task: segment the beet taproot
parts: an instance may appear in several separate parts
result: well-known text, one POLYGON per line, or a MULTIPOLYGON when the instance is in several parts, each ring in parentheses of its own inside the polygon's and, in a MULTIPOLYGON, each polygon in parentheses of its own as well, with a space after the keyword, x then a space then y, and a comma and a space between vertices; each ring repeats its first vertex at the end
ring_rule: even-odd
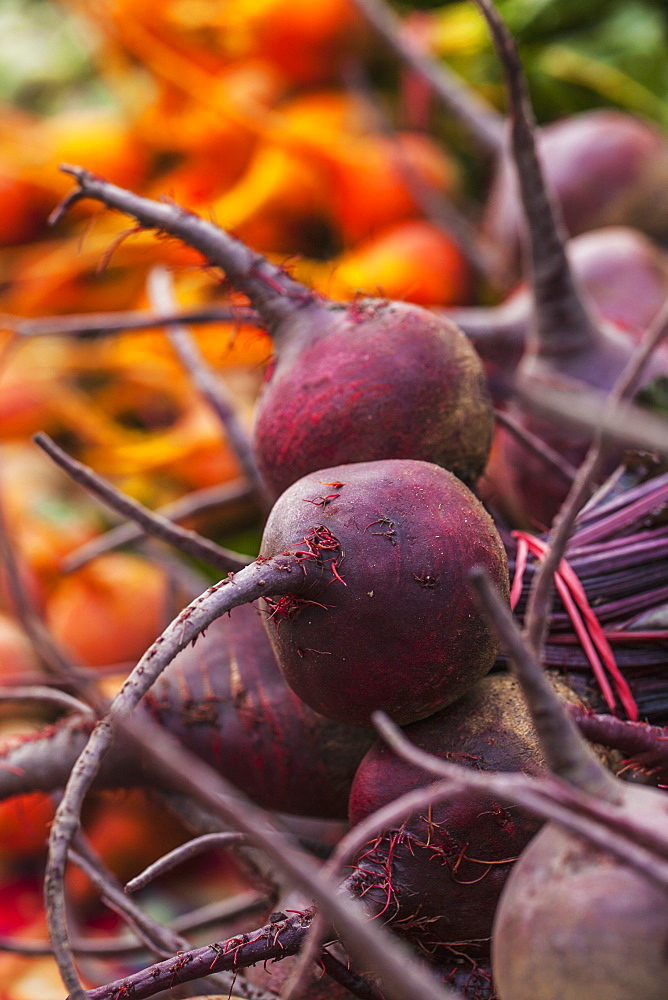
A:
MULTIPOLYGON (((370 912, 380 917, 437 959, 458 951, 477 957, 488 954, 494 914, 501 890, 519 854, 540 827, 542 822, 525 810, 503 804, 491 796, 487 802, 462 797, 440 802, 409 817, 400 825, 379 835, 356 859, 356 868, 348 881, 353 892, 362 897, 370 912)), ((544 768, 541 750, 517 683, 507 674, 495 674, 483 679, 457 702, 429 718, 405 727, 405 736, 419 748, 438 757, 483 771, 518 771, 537 776, 544 768)), ((357 770, 350 793, 349 818, 353 825, 404 793, 434 783, 434 776, 397 756, 383 741, 378 740, 364 757, 357 770)), ((561 692, 570 694, 564 682, 557 682, 561 692)))
POLYGON ((258 403, 254 433, 254 447, 258 465, 270 491, 277 495, 303 475, 329 465, 394 458, 412 458, 444 465, 469 485, 482 473, 489 451, 493 426, 492 408, 480 360, 464 334, 453 323, 413 304, 369 298, 342 304, 319 296, 262 256, 211 223, 175 205, 147 200, 117 187, 79 167, 66 167, 79 184, 52 218, 58 219, 68 206, 89 197, 134 217, 141 226, 169 233, 203 254, 209 263, 223 269, 230 283, 247 296, 273 339, 276 354, 258 403))
MULTIPOLYGON (((668 931, 665 889, 655 885, 615 859, 551 823, 527 847, 510 878, 501 897, 493 933, 493 967, 500 1000, 580 1000, 584 996, 596 1000, 664 1000, 668 969, 664 947, 668 931)), ((664 791, 628 785, 615 805, 620 811, 660 826, 668 823, 668 799, 664 791)))
POLYGON ((284 677, 300 697, 318 712, 353 724, 368 725, 371 712, 381 708, 401 724, 418 720, 454 701, 490 670, 498 650, 474 605, 467 581, 468 569, 478 563, 486 567, 503 591, 507 586, 507 558, 493 522, 478 500, 452 473, 433 464, 410 460, 388 460, 332 467, 303 477, 282 494, 268 518, 262 542, 263 559, 291 550, 306 568, 318 551, 330 552, 329 567, 298 593, 266 603, 266 622, 284 677))
MULTIPOLYGON (((503 592, 508 593, 507 557, 494 524, 478 500, 454 475, 435 465, 412 461, 390 460, 330 468, 299 481, 274 504, 257 561, 213 587, 209 594, 220 597, 222 609, 207 622, 208 632, 189 648, 184 624, 192 619, 192 608, 183 609, 178 651, 152 695, 146 687, 144 705, 188 747, 213 762, 225 776, 270 808, 333 816, 345 814, 346 784, 369 742, 368 734, 351 732, 351 726, 367 726, 370 713, 379 707, 407 722, 435 712, 471 687, 494 663, 498 648, 473 604, 465 578, 473 563, 485 565, 503 592), (242 608, 259 597, 264 598, 263 627, 257 611, 242 608), (277 671, 267 633, 277 653, 280 669, 295 695, 277 671), (235 608, 230 620, 220 617, 235 608)), ((2 772, 4 795, 62 786, 90 734, 92 722, 69 719, 43 736, 9 747, 2 772)), ((146 780, 123 763, 124 778, 115 773, 113 757, 105 759, 104 781, 123 784, 128 776, 146 780)))

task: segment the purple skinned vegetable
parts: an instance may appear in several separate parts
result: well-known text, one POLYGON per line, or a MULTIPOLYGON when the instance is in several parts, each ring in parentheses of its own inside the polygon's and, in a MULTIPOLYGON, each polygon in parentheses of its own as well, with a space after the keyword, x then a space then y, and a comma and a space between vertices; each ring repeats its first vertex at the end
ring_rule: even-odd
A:
MULTIPOLYGON (((585 386, 606 395, 632 355, 637 339, 620 326, 600 320, 570 266, 560 217, 542 171, 536 147, 535 128, 525 81, 514 41, 490 0, 474 0, 486 19, 506 76, 510 108, 510 141, 525 215, 529 279, 534 301, 534 317, 528 333, 524 354, 517 368, 516 385, 531 385, 534 392, 539 386, 571 388, 585 386)), ((550 475, 543 461, 531 455, 515 436, 503 435, 495 458, 501 467, 517 518, 532 525, 549 525, 565 497, 568 486, 562 475, 550 475)), ((591 433, 558 426, 517 398, 509 406, 510 417, 576 467, 581 463, 591 440, 591 433)), ((644 384, 668 373, 668 349, 664 346, 655 351, 644 373, 644 384)), ((619 453, 610 456, 610 469, 620 461, 619 453)))
MULTIPOLYGON (((652 198, 661 211, 652 180, 660 160, 665 171, 668 161, 668 139, 657 126, 617 109, 596 109, 565 118, 544 126, 537 135, 537 148, 547 181, 560 207, 566 231, 571 236, 602 227, 621 225, 638 226, 643 220, 642 202, 650 204, 652 198)), ((506 151, 499 160, 488 198, 482 228, 483 235, 500 251, 505 287, 520 274, 524 224, 523 195, 519 191, 513 153, 506 151)), ((663 232, 656 224, 648 231, 657 236, 664 236, 668 218, 663 217, 663 232)))
POLYGON ((354 724, 368 725, 371 713, 379 707, 402 724, 426 717, 457 699, 490 670, 498 651, 472 602, 472 595, 466 581, 469 568, 480 561, 505 590, 507 586, 506 554, 493 522, 478 500, 452 473, 432 464, 403 459, 334 467, 304 477, 284 492, 275 505, 266 524, 262 544, 263 559, 297 548, 295 555, 307 568, 317 551, 325 561, 321 580, 304 586, 295 596, 268 601, 266 623, 284 676, 296 693, 317 712, 354 724))
MULTIPOLYGON (((383 832, 360 853, 348 882, 352 892, 362 897, 369 911, 415 942, 436 960, 463 953, 477 960, 488 954, 493 920, 500 893, 519 854, 541 826, 541 820, 516 806, 503 805, 491 795, 488 800, 460 797, 436 803, 429 809, 410 814, 403 823, 383 832)), ((422 751, 482 771, 520 772, 538 776, 544 769, 542 754, 517 682, 504 673, 487 677, 454 704, 431 717, 404 728, 405 736, 422 751)), ((349 819, 354 825, 404 793, 432 784, 435 776, 398 756, 382 740, 378 740, 361 761, 351 788, 349 819)), ((566 684, 558 681, 560 694, 570 696, 566 684)))

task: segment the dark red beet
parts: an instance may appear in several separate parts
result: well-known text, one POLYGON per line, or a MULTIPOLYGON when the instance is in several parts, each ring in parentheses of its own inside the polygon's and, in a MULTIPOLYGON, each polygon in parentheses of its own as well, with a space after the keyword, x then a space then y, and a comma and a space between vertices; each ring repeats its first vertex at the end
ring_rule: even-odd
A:
POLYGON ((391 458, 411 458, 435 463, 449 469, 470 486, 479 478, 488 456, 492 432, 491 407, 482 367, 466 338, 454 324, 412 304, 366 299, 347 305, 311 306, 273 330, 277 357, 258 402, 254 434, 255 453, 263 477, 275 493, 281 492, 298 478, 325 465, 391 458))
MULTIPOLYGON (((572 236, 603 226, 634 224, 639 217, 638 199, 651 196, 650 180, 657 157, 665 161, 668 154, 668 141, 656 126, 617 109, 595 109, 554 122, 542 128, 538 134, 538 149, 546 178, 559 204, 567 232, 572 236)), ((512 154, 500 158, 490 192, 483 224, 483 233, 499 250, 505 265, 506 280, 512 280, 519 272, 524 225, 522 204, 512 154)))
POLYGON ((277 501, 267 523, 262 543, 263 558, 294 550, 307 568, 318 545, 331 544, 331 572, 325 566, 298 595, 267 603, 267 625, 284 675, 297 694, 318 712, 354 724, 366 725, 373 710, 382 709, 402 724, 426 717, 459 697, 490 670, 498 649, 472 598, 466 575, 473 564, 485 565, 504 593, 508 585, 506 556, 494 524, 478 500, 454 475, 432 464, 404 459, 335 467, 311 474, 291 486, 277 501))
MULTIPOLYGON (((637 230, 621 226, 602 228, 579 235, 568 242, 566 249, 574 277, 588 296, 598 318, 627 330, 634 339, 639 339, 654 319, 668 297, 668 254, 637 230)), ((523 282, 500 305, 489 307, 474 307, 439 310, 439 314, 447 316, 468 335, 484 363, 493 400, 499 405, 511 392, 515 371, 523 355, 533 319, 533 303, 530 289, 523 282)))
MULTIPOLYGON (((517 382, 531 385, 536 393, 539 386, 588 387, 604 395, 611 389, 633 353, 637 338, 621 327, 600 321, 574 276, 567 257, 559 216, 545 181, 536 149, 535 129, 524 78, 514 42, 490 0, 474 0, 488 24, 506 76, 510 105, 511 143, 527 227, 530 277, 535 306, 535 315, 523 357, 517 369, 517 382)), ((502 450, 501 459, 512 500, 510 504, 525 522, 549 525, 566 495, 568 485, 561 475, 549 475, 543 461, 529 454, 516 437, 505 434, 501 437, 502 450)), ((591 432, 576 433, 543 418, 521 401, 513 401, 508 412, 517 422, 577 468, 591 441, 591 432)), ((642 375, 645 383, 668 372, 668 347, 657 349, 642 375)), ((610 456, 610 468, 619 463, 620 453, 610 456)))
POLYGON ((481 475, 490 448, 493 416, 482 367, 467 338, 448 320, 442 320, 418 306, 373 299, 341 304, 319 297, 278 267, 214 225, 174 205, 147 200, 116 187, 80 168, 65 168, 77 178, 78 186, 54 217, 75 201, 91 197, 134 217, 143 226, 172 234, 202 253, 211 264, 223 268, 230 283, 248 297, 276 344, 276 361, 266 383, 258 409, 255 437, 256 459, 269 489, 276 495, 301 476, 329 464, 408 457, 445 465, 470 485, 481 475))
POLYGON ((279 811, 326 818, 345 818, 348 793, 354 770, 372 739, 364 730, 331 721, 314 712, 293 693, 283 680, 258 609, 244 604, 211 624, 195 645, 181 652, 159 679, 145 699, 150 712, 189 749, 198 754, 263 807, 279 811))
MULTIPOLYGON (((177 655, 142 703, 149 713, 182 742, 266 809, 325 818, 346 818, 348 795, 355 768, 373 739, 369 732, 320 717, 299 700, 283 680, 257 608, 243 604, 231 614, 215 620, 197 642, 177 655)), ((64 785, 92 730, 92 722, 66 719, 31 738, 11 741, 5 749, 0 770, 0 800, 33 789, 51 791, 64 785)), ((120 740, 104 761, 97 787, 125 787, 156 782, 120 740)))
MULTIPOLYGON (((381 835, 362 852, 348 883, 374 914, 381 914, 397 931, 415 940, 424 950, 442 959, 448 948, 477 956, 486 954, 498 898, 515 859, 541 825, 539 820, 518 808, 504 806, 490 798, 489 803, 461 798, 440 803, 407 818, 404 824, 381 835)), ((435 756, 484 771, 518 771, 535 775, 543 769, 542 754, 517 683, 506 674, 487 677, 455 704, 430 718, 406 727, 405 735, 421 749, 435 756)), ((380 740, 367 753, 357 771, 351 791, 349 820, 354 824, 406 792, 432 784, 435 777, 398 757, 380 740)))
MULTIPOLYGON (((189 646, 186 627, 194 607, 185 608, 175 623, 181 651, 167 668, 154 693, 144 702, 191 748, 213 761, 223 774, 263 804, 278 809, 340 816, 347 782, 369 739, 318 717, 300 704, 279 676, 259 615, 241 606, 266 594, 266 624, 281 658, 281 668, 297 695, 310 692, 314 710, 345 724, 365 725, 374 709, 384 709, 402 721, 415 721, 457 698, 492 667, 498 648, 479 612, 466 583, 469 569, 478 563, 488 570, 502 593, 508 594, 507 555, 492 520, 474 495, 452 474, 437 466, 417 461, 390 460, 330 468, 299 481, 275 503, 263 540, 264 555, 196 600, 194 606, 214 597, 220 600, 205 636, 189 646)), ((57 732, 10 750, 0 771, 0 797, 62 784, 90 733, 91 724, 67 721, 57 732)), ((143 779, 136 768, 126 766, 120 780, 111 758, 104 762, 112 783, 143 779)))

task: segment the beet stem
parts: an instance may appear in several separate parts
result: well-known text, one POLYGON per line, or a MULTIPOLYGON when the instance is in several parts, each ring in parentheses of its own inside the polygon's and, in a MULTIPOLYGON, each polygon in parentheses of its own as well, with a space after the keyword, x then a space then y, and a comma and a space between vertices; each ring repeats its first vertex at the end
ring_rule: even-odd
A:
POLYGON ((142 310, 69 314, 35 318, 28 318, 11 314, 0 313, 0 326, 24 338, 59 335, 68 336, 82 333, 100 335, 121 332, 147 330, 181 323, 196 324, 224 323, 262 325, 256 312, 248 307, 234 304, 219 305, 210 305, 162 311, 142 310))
POLYGON ((131 894, 140 890, 157 878, 193 857, 213 847, 228 847, 247 843, 247 836, 234 832, 220 832, 201 835, 176 848, 164 855, 127 883, 124 888, 125 893, 131 894))
POLYGON ((60 169, 74 177, 78 185, 61 203, 51 215, 50 222, 55 224, 72 205, 84 199, 90 198, 132 217, 144 228, 155 229, 179 238, 187 245, 197 250, 212 264, 224 270, 231 283, 248 296, 270 331, 301 308, 314 303, 315 297, 307 287, 293 279, 283 270, 213 224, 173 203, 150 200, 132 193, 111 183, 83 168, 64 164, 60 169))
POLYGON ((75 712, 82 716, 95 717, 95 712, 93 708, 79 699, 63 691, 43 685, 36 685, 28 686, 16 685, 14 686, 0 686, 0 700, 25 701, 39 701, 75 712))
POLYGON ((431 88, 454 118, 465 127, 483 152, 492 157, 496 157, 502 149, 503 124, 501 116, 448 68, 422 52, 406 39, 401 20, 382 0, 354 0, 359 11, 394 54, 406 65, 428 83, 431 88))
MULTIPOLYGON (((231 448, 239 463, 266 516, 271 506, 271 501, 253 454, 249 436, 239 420, 230 394, 221 378, 217 376, 204 359, 194 338, 184 324, 174 323, 167 330, 168 339, 183 366, 189 374, 194 384, 218 418, 231 448)), ((174 311, 177 307, 170 273, 164 267, 156 266, 150 272, 148 280, 148 296, 156 311, 174 311)))
MULTIPOLYGON (((217 485, 196 490, 174 501, 157 508, 156 513, 169 520, 177 523, 194 515, 211 511, 224 511, 226 507, 242 503, 249 503, 252 499, 252 491, 244 480, 238 479, 222 485, 217 485)), ((67 555, 60 564, 62 572, 69 573, 85 565, 97 556, 140 539, 146 534, 136 522, 127 521, 92 539, 67 555)))
POLYGON ((488 26, 498 56, 504 68, 509 99, 510 135, 529 239, 531 283, 535 304, 535 350, 540 357, 579 355, 597 343, 600 336, 596 323, 576 283, 565 249, 565 232, 559 209, 549 192, 536 148, 536 126, 523 70, 515 42, 491 0, 473 0, 488 26))
POLYGON ((577 475, 577 469, 553 448, 548 444, 522 426, 508 414, 501 410, 495 409, 494 415, 496 422, 505 428, 511 433, 516 436, 529 451, 539 457, 562 476, 570 485, 577 475))
MULTIPOLYGON (((227 940, 180 953, 120 980, 85 992, 81 996, 87 1000, 123 1000, 128 997, 134 1000, 145 1000, 165 990, 171 990, 177 985, 207 977, 217 971, 231 971, 258 963, 282 958, 297 953, 311 917, 311 911, 306 911, 289 917, 279 923, 270 923, 255 931, 233 937, 227 940)), ((67 1000, 74 1000, 73 993, 67 1000)))
POLYGON ((45 432, 40 432, 32 439, 61 468, 76 482, 83 486, 122 516, 133 520, 148 534, 174 546, 182 552, 206 562, 223 573, 234 572, 249 564, 250 559, 222 547, 191 530, 179 526, 120 491, 87 466, 68 455, 45 432))

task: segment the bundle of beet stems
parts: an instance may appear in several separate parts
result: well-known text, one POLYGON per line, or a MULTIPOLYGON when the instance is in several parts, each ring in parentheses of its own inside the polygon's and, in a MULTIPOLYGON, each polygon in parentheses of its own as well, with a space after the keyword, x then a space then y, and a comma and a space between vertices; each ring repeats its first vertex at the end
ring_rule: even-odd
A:
MULTIPOLYGON (((622 468, 606 483, 577 518, 555 578, 554 604, 551 610, 548 635, 542 653, 542 662, 547 666, 583 679, 595 676, 599 692, 589 689, 589 699, 615 714, 621 704, 630 717, 664 722, 668 713, 668 693, 663 675, 668 637, 668 473, 653 469, 650 460, 636 469, 622 468)), ((533 536, 517 530, 504 538, 509 555, 513 584, 511 602, 520 621, 525 615, 528 596, 549 536, 533 536)))

